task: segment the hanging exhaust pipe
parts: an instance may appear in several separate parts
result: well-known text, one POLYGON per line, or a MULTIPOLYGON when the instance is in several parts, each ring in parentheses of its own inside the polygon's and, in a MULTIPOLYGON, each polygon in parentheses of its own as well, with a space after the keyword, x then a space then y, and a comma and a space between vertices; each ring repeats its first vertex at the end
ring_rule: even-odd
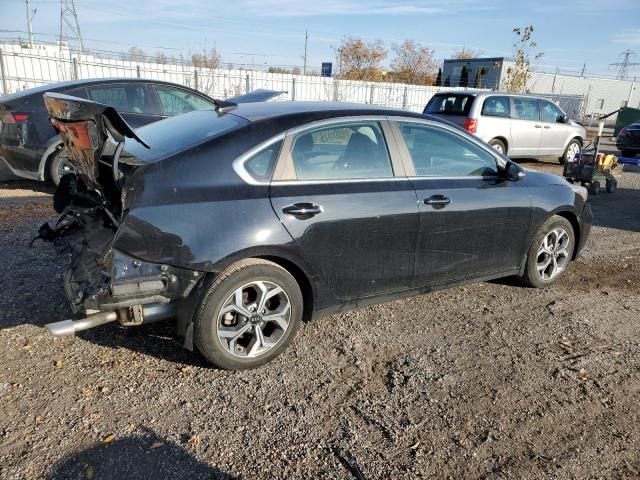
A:
POLYGON ((65 320, 44 325, 53 336, 70 336, 78 332, 116 321, 119 321, 123 326, 135 325, 139 325, 143 323, 149 323, 166 319, 176 315, 176 304, 148 304, 147 306, 139 305, 115 311, 102 312, 77 320, 65 320))

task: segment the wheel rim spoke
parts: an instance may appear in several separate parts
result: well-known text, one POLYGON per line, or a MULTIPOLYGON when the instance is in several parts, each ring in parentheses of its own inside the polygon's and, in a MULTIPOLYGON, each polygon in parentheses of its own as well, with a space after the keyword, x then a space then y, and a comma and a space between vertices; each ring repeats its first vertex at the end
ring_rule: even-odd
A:
POLYGON ((291 309, 289 298, 285 290, 274 282, 261 280, 249 283, 235 290, 224 303, 218 314, 216 327, 219 340, 222 345, 228 352, 237 357, 252 358, 262 355, 276 346, 284 337, 290 323, 291 309))

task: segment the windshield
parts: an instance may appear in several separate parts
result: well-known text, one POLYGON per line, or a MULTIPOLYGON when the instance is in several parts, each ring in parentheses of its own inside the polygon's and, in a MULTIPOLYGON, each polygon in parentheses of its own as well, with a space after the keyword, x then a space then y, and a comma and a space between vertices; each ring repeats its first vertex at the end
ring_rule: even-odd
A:
POLYGON ((470 110, 474 98, 472 95, 462 94, 438 94, 433 97, 426 106, 424 113, 433 114, 442 114, 463 116, 467 116, 470 110))
POLYGON ((213 109, 196 111, 159 121, 136 130, 136 133, 152 148, 148 149, 134 141, 127 140, 124 151, 121 156, 122 159, 132 156, 144 162, 154 162, 208 141, 230 131, 248 125, 250 122, 243 118, 230 114, 218 113, 213 109))

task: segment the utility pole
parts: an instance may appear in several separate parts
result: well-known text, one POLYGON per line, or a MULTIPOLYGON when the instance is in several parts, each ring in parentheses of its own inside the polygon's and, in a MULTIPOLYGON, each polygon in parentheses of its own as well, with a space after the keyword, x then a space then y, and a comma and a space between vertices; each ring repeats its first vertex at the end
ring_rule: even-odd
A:
POLYGON ((581 73, 581 77, 584 77, 586 67, 586 63, 584 63, 582 69, 581 73))
POLYGON ((308 30, 305 30, 305 37, 304 54, 303 75, 306 75, 307 59, 307 54, 308 34, 308 30))
POLYGON ((613 63, 609 65, 619 68, 618 69, 617 79, 623 80, 627 77, 630 67, 638 66, 640 63, 635 63, 630 61, 631 57, 637 54, 629 49, 625 51, 620 53, 623 58, 621 62, 613 63))
POLYGON ((33 38, 31 20, 31 15, 29 5, 29 0, 25 0, 26 8, 27 20, 28 32, 29 44, 29 48, 33 48, 33 38))

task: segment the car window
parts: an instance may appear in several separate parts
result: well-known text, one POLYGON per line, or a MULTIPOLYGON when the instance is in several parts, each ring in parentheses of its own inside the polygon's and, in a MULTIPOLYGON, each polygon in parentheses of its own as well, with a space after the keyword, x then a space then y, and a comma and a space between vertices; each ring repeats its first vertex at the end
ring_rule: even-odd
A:
POLYGON ((515 97, 513 98, 514 106, 514 118, 524 120, 539 121, 539 104, 538 99, 534 98, 515 97))
POLYGON ((244 168, 255 180, 264 182, 271 180, 273 170, 283 141, 278 141, 268 146, 256 153, 254 155, 244 162, 244 168))
POLYGON ((557 122, 559 117, 561 117, 565 114, 556 105, 550 102, 546 101, 542 101, 542 117, 544 122, 548 122, 553 123, 557 122))
POLYGON ((187 90, 167 86, 155 85, 155 89, 165 114, 172 116, 190 112, 195 110, 199 110, 215 108, 215 105, 199 96, 187 90))
POLYGON ((437 94, 428 103, 425 109, 424 113, 435 114, 442 114, 463 116, 467 116, 470 110, 474 97, 470 95, 458 94, 437 94))
POLYGON ((90 100, 105 104, 114 107, 118 112, 154 114, 156 113, 146 88, 144 85, 127 85, 122 84, 118 85, 108 85, 92 87, 87 87, 88 96, 90 100))
POLYGON ((491 176, 497 174, 496 160, 490 153, 459 134, 443 129, 422 124, 410 123, 400 123, 399 127, 413 163, 417 176, 440 177, 479 176, 491 176))
POLYGON ((499 96, 494 96, 486 99, 484 102, 482 110, 482 115, 487 116, 493 116, 510 117, 510 106, 509 97, 499 96))
POLYGON ((298 134, 293 142, 291 151, 296 172, 298 179, 310 180, 376 178, 393 177, 393 172, 386 144, 380 127, 377 122, 355 122, 321 127, 298 134))

